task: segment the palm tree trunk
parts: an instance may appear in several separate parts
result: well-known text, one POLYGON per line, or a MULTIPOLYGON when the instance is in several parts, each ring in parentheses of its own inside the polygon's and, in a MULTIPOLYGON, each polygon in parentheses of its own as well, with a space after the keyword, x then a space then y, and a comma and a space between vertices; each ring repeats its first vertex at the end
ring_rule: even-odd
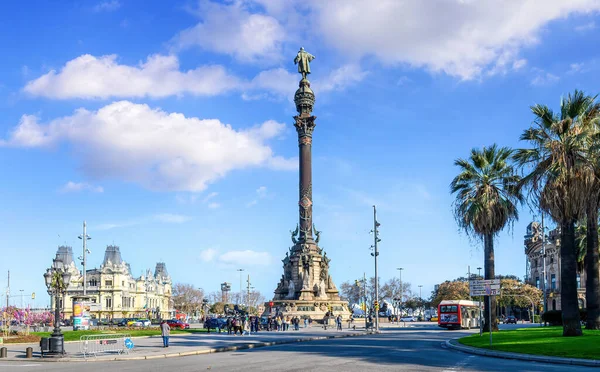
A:
POLYGON ((600 285, 599 262, 598 239, 598 206, 596 202, 591 202, 587 212, 587 249, 585 261, 586 277, 586 295, 587 317, 586 329, 600 329, 600 285))
MULTIPOLYGON (((488 234, 484 236, 484 271, 485 279, 495 279, 494 249, 493 244, 493 234, 488 234)), ((496 296, 484 296, 484 302, 485 309, 484 312, 484 325, 483 332, 489 332, 489 328, 490 310, 491 312, 491 323, 493 331, 498 331, 498 327, 496 318, 496 296)))
POLYGON ((561 223, 561 245, 560 249, 561 259, 561 286, 560 290, 561 296, 561 303, 563 326, 563 336, 582 336, 578 304, 576 279, 577 271, 575 235, 575 220, 561 223))

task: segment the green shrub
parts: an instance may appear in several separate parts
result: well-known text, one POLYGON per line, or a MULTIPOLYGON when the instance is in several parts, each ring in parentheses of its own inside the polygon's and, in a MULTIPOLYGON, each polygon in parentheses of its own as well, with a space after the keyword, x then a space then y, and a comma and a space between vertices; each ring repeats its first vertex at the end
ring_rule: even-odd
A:
POLYGON ((536 323, 540 323, 540 315, 534 315, 533 318, 533 322, 536 323))

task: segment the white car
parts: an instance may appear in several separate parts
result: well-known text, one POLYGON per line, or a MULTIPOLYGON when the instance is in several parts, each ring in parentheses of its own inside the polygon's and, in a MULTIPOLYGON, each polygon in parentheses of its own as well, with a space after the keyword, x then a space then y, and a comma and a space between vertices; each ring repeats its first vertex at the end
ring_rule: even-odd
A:
POLYGON ((417 320, 417 318, 413 316, 405 316, 400 318, 400 321, 405 322, 416 322, 417 320))
POLYGON ((137 327, 148 327, 151 325, 151 321, 147 319, 137 319, 132 325, 132 326, 137 327))

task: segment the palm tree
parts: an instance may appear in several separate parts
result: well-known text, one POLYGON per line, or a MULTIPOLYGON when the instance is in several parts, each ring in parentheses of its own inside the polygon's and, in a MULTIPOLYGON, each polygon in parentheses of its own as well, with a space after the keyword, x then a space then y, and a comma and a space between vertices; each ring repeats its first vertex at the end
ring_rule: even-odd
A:
POLYGON ((585 215, 594 184, 595 176, 587 156, 589 148, 587 139, 592 138, 591 126, 587 125, 594 99, 578 91, 561 100, 560 113, 555 113, 545 105, 534 105, 531 109, 536 118, 532 126, 523 133, 520 139, 531 143, 534 148, 517 150, 514 159, 529 173, 522 179, 522 185, 529 187, 531 197, 544 212, 549 214, 561 229, 561 304, 564 336, 578 336, 582 335, 579 317, 576 278, 577 268, 575 234, 575 223, 585 215))
MULTIPOLYGON (((505 147, 500 148, 495 144, 481 150, 473 148, 469 159, 456 159, 454 164, 460 168, 460 173, 455 177, 450 186, 452 193, 457 195, 453 205, 455 217, 458 224, 468 235, 483 239, 484 245, 484 267, 485 279, 495 279, 494 254, 494 238, 507 224, 518 220, 518 212, 516 204, 522 202, 522 194, 517 186, 521 179, 515 172, 509 160, 512 154, 512 150, 505 147)), ((485 310, 485 319, 490 319, 489 309, 496 309, 495 296, 486 296, 487 306, 485 310)), ((491 321, 492 329, 497 330, 496 313, 492 310, 491 321)), ((486 322, 484 330, 489 331, 491 326, 486 322)))

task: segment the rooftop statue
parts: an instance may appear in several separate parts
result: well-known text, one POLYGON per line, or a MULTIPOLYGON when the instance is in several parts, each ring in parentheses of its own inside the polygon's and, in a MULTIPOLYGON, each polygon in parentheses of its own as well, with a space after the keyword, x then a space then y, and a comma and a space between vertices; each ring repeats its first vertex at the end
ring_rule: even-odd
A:
POLYGON ((306 79, 306 76, 311 73, 310 68, 310 62, 316 57, 305 51, 303 47, 301 47, 297 55, 294 60, 294 64, 298 64, 298 72, 302 74, 303 79, 306 79))

